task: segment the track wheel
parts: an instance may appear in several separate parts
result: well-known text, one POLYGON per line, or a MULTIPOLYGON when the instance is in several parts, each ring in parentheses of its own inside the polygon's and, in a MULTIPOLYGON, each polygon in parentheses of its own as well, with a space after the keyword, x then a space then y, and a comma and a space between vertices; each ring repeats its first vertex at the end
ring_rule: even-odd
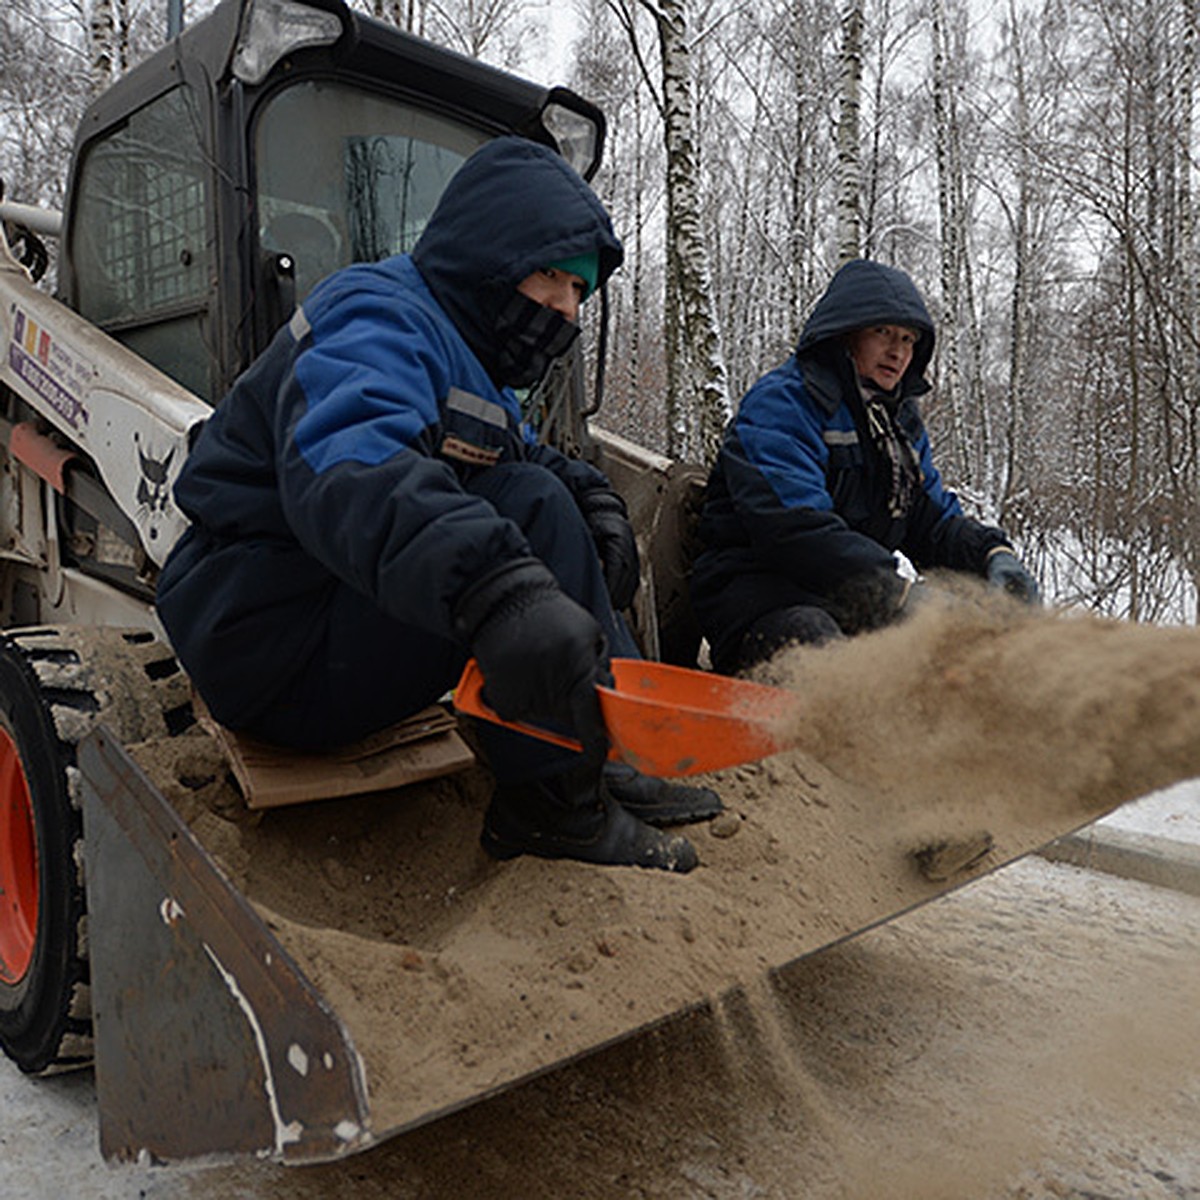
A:
POLYGON ((42 1073, 82 1066, 91 1062, 92 1048, 80 779, 75 762, 75 746, 100 719, 126 744, 179 734, 192 720, 187 681, 168 649, 145 631, 67 626, 10 630, 0 636, 0 1046, 25 1072, 42 1073))
POLYGON ((80 1061, 87 1061, 90 1024, 86 1018, 87 963, 80 953, 84 910, 83 886, 78 865, 82 848, 81 815, 71 802, 66 771, 68 751, 59 740, 36 676, 22 655, 7 638, 0 641, 0 1043, 24 1071, 41 1072, 53 1063, 71 1067, 70 1034, 80 1037, 80 1061), (72 1014, 72 1007, 83 1007, 84 1017, 72 1014))

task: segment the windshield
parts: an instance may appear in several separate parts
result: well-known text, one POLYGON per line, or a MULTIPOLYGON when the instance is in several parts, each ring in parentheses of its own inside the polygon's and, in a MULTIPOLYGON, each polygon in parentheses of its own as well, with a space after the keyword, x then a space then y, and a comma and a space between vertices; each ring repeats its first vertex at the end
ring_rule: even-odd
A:
POLYGON ((404 103, 333 82, 304 81, 271 98, 255 130, 255 156, 259 244, 266 254, 288 253, 294 262, 297 299, 303 299, 320 278, 353 261, 374 261, 412 249, 448 181, 462 163, 489 135, 479 130, 404 103))

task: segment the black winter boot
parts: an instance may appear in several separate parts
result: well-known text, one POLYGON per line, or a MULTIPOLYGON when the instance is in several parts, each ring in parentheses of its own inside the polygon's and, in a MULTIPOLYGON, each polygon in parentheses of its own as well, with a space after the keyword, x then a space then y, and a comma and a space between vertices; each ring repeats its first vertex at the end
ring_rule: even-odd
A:
POLYGON ((484 818, 481 843, 486 852, 496 859, 509 859, 526 853, 548 858, 564 858, 604 865, 634 865, 687 873, 698 864, 697 852, 687 838, 655 830, 629 813, 608 794, 595 769, 523 784, 498 787, 484 818))
POLYGON ((607 762, 603 770, 603 780, 607 789, 626 811, 648 824, 662 826, 695 822, 710 819, 723 811, 724 807, 719 795, 710 788, 686 785, 644 775, 625 763, 607 762))

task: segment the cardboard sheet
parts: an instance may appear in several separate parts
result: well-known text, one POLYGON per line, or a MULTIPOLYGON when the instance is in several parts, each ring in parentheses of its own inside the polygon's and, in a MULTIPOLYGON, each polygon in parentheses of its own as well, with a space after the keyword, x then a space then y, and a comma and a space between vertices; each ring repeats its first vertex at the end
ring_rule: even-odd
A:
POLYGON ((464 770, 475 762, 474 754, 458 732, 455 717, 441 705, 434 705, 399 723, 355 743, 323 753, 306 754, 274 746, 220 726, 206 713, 200 718, 225 751, 249 809, 263 809, 386 790, 464 770))

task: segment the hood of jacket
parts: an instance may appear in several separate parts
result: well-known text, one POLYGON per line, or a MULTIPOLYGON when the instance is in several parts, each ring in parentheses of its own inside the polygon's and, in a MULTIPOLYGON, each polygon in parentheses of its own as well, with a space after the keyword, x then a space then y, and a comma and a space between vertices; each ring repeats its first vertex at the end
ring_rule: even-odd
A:
POLYGON ((411 256, 428 286, 488 372, 494 374, 501 352, 497 323, 522 279, 550 264, 594 251, 598 256, 598 288, 623 261, 623 247, 613 231, 608 213, 591 188, 555 150, 524 138, 506 135, 485 144, 464 163, 447 186, 411 256))
POLYGON ((935 335, 932 319, 912 279, 902 270, 870 260, 851 260, 838 269, 804 326, 796 351, 797 358, 814 358, 832 361, 841 354, 841 340, 854 330, 877 325, 901 325, 917 329, 920 334, 900 388, 902 395, 917 395, 929 390, 923 375, 933 355, 935 335))

